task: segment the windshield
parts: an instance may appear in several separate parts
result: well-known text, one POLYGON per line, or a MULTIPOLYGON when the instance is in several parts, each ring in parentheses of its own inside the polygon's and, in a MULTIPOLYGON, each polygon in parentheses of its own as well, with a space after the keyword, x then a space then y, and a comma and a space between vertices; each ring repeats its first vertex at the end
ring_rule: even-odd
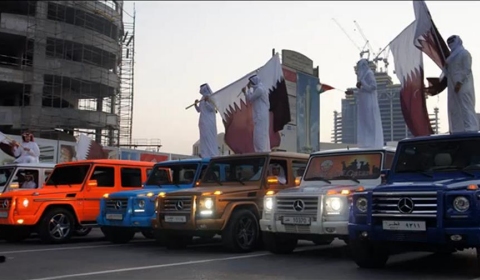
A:
POLYGON ((55 167, 52 173, 47 180, 46 185, 64 185, 79 184, 83 184, 83 183, 91 165, 70 165, 66 166, 55 167))
POLYGON ((207 183, 237 182, 259 181, 262 177, 262 171, 267 157, 248 157, 246 158, 234 158, 215 160, 210 163, 206 171, 204 178, 202 178, 202 182, 207 183))
POLYGON ((403 144, 396 150, 399 154, 394 167, 394 173, 422 173, 427 174, 437 172, 449 172, 461 170, 463 171, 472 170, 480 170, 480 141, 477 139, 451 139, 447 140, 424 141, 403 144))
POLYGON ((307 181, 342 180, 354 179, 358 180, 367 179, 376 179, 380 177, 381 169, 382 153, 377 152, 375 153, 341 154, 333 155, 324 155, 312 156, 304 176, 303 180, 307 181))
POLYGON ((14 172, 14 168, 0 168, 0 190, 3 191, 6 185, 14 172))
POLYGON ((147 180, 146 185, 153 186, 155 185, 159 187, 163 185, 192 184, 194 181, 199 164, 173 164, 171 165, 164 165, 155 167, 153 171, 147 180))

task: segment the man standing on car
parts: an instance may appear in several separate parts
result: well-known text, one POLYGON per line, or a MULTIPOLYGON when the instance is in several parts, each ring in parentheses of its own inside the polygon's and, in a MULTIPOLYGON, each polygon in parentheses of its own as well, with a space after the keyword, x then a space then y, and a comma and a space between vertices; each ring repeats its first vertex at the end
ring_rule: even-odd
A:
POLYGON ((249 82, 247 86, 241 90, 245 96, 246 100, 252 104, 253 118, 254 127, 253 136, 253 143, 255 152, 267 152, 271 151, 270 147, 269 128, 269 124, 270 114, 269 116, 270 105, 268 93, 257 75, 254 75, 249 78, 249 82), (252 92, 247 93, 247 88, 253 88, 252 92))

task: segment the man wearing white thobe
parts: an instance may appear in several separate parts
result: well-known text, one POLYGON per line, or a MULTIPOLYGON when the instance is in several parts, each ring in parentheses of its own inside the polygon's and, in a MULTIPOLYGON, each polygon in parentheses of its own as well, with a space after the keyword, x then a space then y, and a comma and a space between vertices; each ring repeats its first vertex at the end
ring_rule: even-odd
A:
POLYGON ((200 114, 198 126, 199 126, 200 140, 199 151, 201 158, 208 158, 218 156, 219 150, 217 138, 216 113, 216 107, 210 102, 213 101, 209 98, 212 93, 212 91, 207 83, 200 86, 200 92, 203 97, 200 101, 198 100, 195 101, 195 108, 200 114))
MULTIPOLYGON (((377 86, 373 71, 370 69, 368 61, 365 59, 361 59, 357 64, 356 68, 357 78, 357 86, 358 90, 356 94, 357 116, 357 146, 360 148, 382 148, 384 145, 383 131, 380 112, 378 103, 377 86)), ((347 91, 346 94, 353 94, 347 91)))
POLYGON ((243 88, 242 91, 245 96, 246 100, 252 104, 253 118, 254 127, 253 136, 253 143, 255 152, 270 152, 271 150, 270 146, 269 129, 269 120, 270 116, 269 114, 270 106, 268 93, 257 75, 254 75, 249 78, 248 88, 253 88, 252 91, 247 93, 247 88, 243 88))
POLYGON ((479 125, 475 110, 475 97, 474 82, 472 72, 472 59, 471 55, 463 46, 463 42, 459 36, 454 35, 447 39, 447 43, 452 52, 446 60, 444 72, 447 78, 448 90, 448 105, 449 129, 451 133, 473 131, 479 131, 479 125))
POLYGON ((16 158, 15 163, 39 163, 40 150, 38 145, 34 141, 33 134, 27 131, 22 134, 22 144, 19 144, 15 141, 13 141, 14 148, 13 149, 14 155, 16 158))

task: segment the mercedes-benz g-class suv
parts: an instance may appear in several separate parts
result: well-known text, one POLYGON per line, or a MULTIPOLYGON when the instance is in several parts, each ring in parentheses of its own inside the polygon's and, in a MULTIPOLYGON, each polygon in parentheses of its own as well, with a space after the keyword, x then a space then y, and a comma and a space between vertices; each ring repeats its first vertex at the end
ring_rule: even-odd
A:
POLYGON ((170 247, 186 246, 191 240, 193 236, 208 237, 217 234, 221 235, 224 247, 235 252, 246 252, 254 250, 260 243, 260 231, 258 222, 262 213, 263 203, 263 198, 266 193, 273 193, 285 188, 293 187, 297 185, 307 163, 309 155, 304 154, 281 152, 268 152, 226 156, 212 158, 198 186, 192 189, 178 191, 160 195, 158 198, 157 217, 152 221, 157 237, 170 247))
POLYGON ((395 152, 395 148, 386 147, 378 149, 362 149, 356 148, 321 151, 311 154, 309 161, 299 187, 282 190, 273 195, 265 195, 263 213, 260 223, 265 246, 270 252, 282 254, 291 252, 296 248, 298 240, 307 240, 312 241, 317 245, 329 245, 336 237, 348 243, 348 223, 351 194, 357 190, 367 190, 381 184, 381 170, 385 167, 389 168, 395 152))
POLYGON ((209 159, 199 159, 172 160, 156 163, 142 189, 117 192, 111 193, 102 199, 100 207, 100 214, 97 219, 98 224, 105 235, 106 239, 113 243, 127 243, 132 239, 138 230, 147 238, 154 238, 151 220, 155 213, 155 199, 161 193, 165 193, 194 187, 196 183, 207 167, 209 159))
POLYGON ((478 257, 480 253, 480 133, 472 132, 429 136, 406 139, 399 142, 391 169, 383 172, 387 182, 371 190, 353 194, 352 211, 349 226, 350 243, 353 259, 360 268, 379 268, 384 266, 391 254, 412 251, 423 251, 446 254, 469 248, 476 248, 478 257))

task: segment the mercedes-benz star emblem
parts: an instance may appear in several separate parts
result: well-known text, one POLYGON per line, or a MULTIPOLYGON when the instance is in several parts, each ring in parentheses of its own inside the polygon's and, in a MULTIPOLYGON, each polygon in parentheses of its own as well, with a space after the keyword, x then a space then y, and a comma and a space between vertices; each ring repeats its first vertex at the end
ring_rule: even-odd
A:
POLYGON ((397 206, 400 212, 406 214, 412 213, 414 207, 414 203, 412 199, 408 198, 401 198, 398 203, 397 206))
POLYGON ((116 201, 115 206, 115 207, 117 210, 122 208, 122 203, 120 200, 116 201))
POLYGON ((293 204, 293 206, 294 210, 299 211, 303 211, 305 207, 305 205, 303 201, 301 200, 296 200, 293 204))
POLYGON ((9 200, 7 199, 5 200, 4 200, 3 204, 3 208, 5 208, 5 209, 9 207, 9 200))
POLYGON ((183 201, 177 201, 175 205, 176 210, 180 211, 181 210, 182 210, 184 206, 183 201))

